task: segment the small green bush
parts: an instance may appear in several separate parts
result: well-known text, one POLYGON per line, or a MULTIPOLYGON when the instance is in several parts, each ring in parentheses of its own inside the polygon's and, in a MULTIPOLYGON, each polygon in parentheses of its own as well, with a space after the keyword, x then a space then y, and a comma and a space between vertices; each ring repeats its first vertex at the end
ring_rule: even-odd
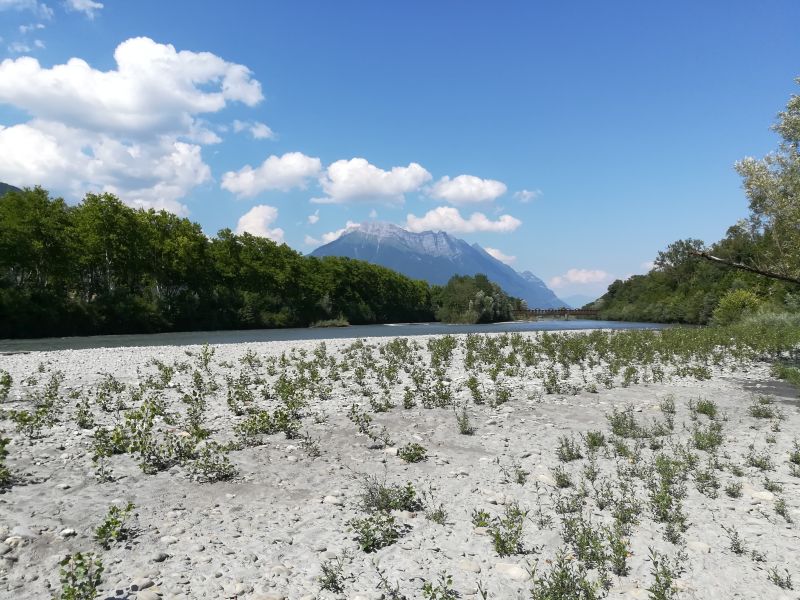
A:
POLYGON ((712 321, 715 325, 724 326, 732 324, 742 320, 746 316, 755 313, 762 304, 762 300, 756 294, 749 290, 744 289, 730 290, 719 302, 712 314, 712 321))
POLYGON ((398 456, 407 463, 415 463, 427 460, 427 451, 423 446, 417 443, 410 443, 398 449, 398 456))

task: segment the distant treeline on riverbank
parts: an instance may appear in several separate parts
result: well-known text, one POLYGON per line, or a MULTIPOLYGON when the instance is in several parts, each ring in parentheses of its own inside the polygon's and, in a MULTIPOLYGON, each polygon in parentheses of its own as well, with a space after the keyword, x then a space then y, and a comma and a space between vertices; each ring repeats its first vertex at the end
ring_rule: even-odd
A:
POLYGON ((273 327, 300 327, 331 320, 356 324, 442 320, 458 322, 488 322, 510 319, 510 311, 520 304, 483 276, 453 278, 446 286, 436 286, 363 261, 335 257, 313 258, 265 238, 222 230, 213 239, 206 236, 198 224, 166 212, 129 208, 112 194, 88 194, 80 204, 71 206, 40 188, 11 191, 0 197, 0 337, 33 337, 273 327))

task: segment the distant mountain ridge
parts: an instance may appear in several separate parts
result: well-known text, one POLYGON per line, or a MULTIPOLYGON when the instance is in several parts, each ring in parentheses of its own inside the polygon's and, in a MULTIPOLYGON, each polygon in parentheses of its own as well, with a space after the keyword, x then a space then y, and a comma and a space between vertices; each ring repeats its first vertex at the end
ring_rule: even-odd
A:
POLYGON ((340 256, 363 260, 390 268, 412 278, 425 280, 432 284, 443 285, 454 275, 471 275, 482 273, 499 285, 510 295, 525 300, 530 308, 557 308, 567 306, 541 280, 529 271, 521 273, 491 256, 479 244, 472 244, 441 231, 410 232, 392 224, 368 222, 347 231, 337 239, 314 250, 312 256, 340 256))
POLYGON ((15 191, 17 192, 21 191, 20 189, 12 185, 2 182, 0 182, 0 196, 2 196, 9 192, 15 191))

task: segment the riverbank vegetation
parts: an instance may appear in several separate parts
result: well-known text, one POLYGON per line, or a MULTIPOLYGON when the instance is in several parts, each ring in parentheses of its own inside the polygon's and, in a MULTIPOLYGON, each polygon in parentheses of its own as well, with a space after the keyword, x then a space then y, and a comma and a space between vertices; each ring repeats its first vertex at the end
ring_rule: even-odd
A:
POLYGON ((704 324, 726 319, 732 304, 739 304, 745 312, 783 311, 800 312, 800 96, 794 95, 773 128, 781 137, 778 149, 763 159, 747 158, 736 164, 749 202, 749 217, 730 227, 725 238, 707 247, 701 240, 688 239, 675 242, 657 256, 652 270, 647 274, 612 283, 606 294, 593 304, 603 318, 623 320, 704 324), (751 271, 762 271, 765 276, 751 271))
POLYGON ((484 322, 508 318, 509 298, 485 278, 463 277, 441 288, 363 261, 335 257, 311 258, 265 238, 222 230, 213 238, 207 237, 198 224, 163 211, 131 209, 111 194, 87 194, 82 203, 71 206, 40 188, 10 191, 0 198, 0 337, 31 337, 275 327, 303 327, 315 323, 355 324, 426 321, 438 318, 462 322, 484 322))

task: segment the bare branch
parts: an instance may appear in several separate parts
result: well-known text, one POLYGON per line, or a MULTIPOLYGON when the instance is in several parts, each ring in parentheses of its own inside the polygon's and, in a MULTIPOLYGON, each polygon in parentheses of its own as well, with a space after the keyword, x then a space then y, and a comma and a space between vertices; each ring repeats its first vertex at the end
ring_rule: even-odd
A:
POLYGON ((689 254, 695 256, 700 257, 715 263, 731 267, 760 275, 766 277, 800 285, 800 279, 774 272, 757 268, 740 263, 734 262, 711 255, 705 252, 690 251, 689 254))

